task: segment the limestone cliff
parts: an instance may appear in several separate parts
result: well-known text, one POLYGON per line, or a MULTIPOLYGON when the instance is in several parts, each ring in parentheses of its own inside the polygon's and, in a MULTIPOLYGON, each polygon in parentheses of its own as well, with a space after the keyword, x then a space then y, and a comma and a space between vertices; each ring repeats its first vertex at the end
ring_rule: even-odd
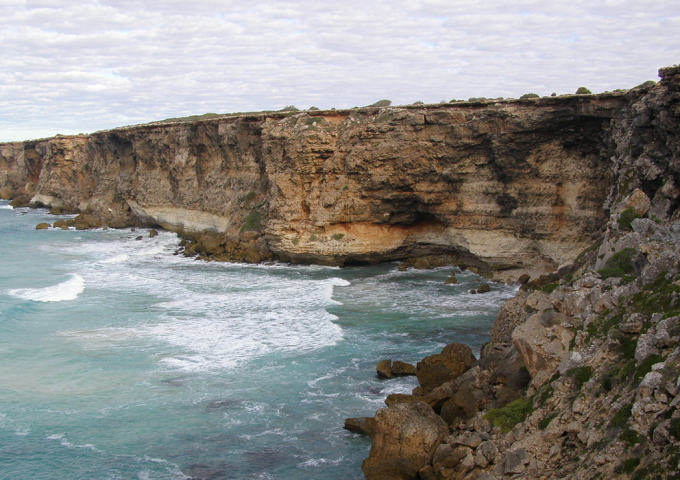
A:
POLYGON ((615 181, 607 201, 609 217, 604 235, 574 260, 556 273, 525 283, 516 297, 506 302, 494 324, 491 342, 482 347, 479 361, 454 372, 446 363, 446 351, 460 346, 454 344, 417 364, 452 372, 434 384, 423 382, 410 394, 390 394, 374 418, 361 419, 354 430, 373 437, 372 448, 362 467, 368 480, 391 478, 431 480, 452 479, 460 480, 629 478, 636 479, 680 479, 680 196, 677 188, 680 170, 680 66, 661 70, 662 84, 634 97, 610 125, 615 181), (403 440, 405 431, 418 442, 417 447, 403 440), (449 429, 436 428, 443 420, 449 429))
POLYGON ((148 223, 194 235, 189 252, 217 258, 255 261, 272 257, 291 262, 337 264, 371 263, 425 255, 444 255, 481 261, 481 265, 516 277, 519 271, 546 272, 573 259, 603 229, 607 218, 603 207, 617 173, 610 158, 620 146, 611 138, 615 123, 645 94, 643 90, 596 95, 573 95, 553 98, 450 103, 438 105, 238 115, 197 122, 160 123, 0 146, 0 192, 5 199, 30 194, 32 203, 60 207, 93 215, 111 227, 148 223))

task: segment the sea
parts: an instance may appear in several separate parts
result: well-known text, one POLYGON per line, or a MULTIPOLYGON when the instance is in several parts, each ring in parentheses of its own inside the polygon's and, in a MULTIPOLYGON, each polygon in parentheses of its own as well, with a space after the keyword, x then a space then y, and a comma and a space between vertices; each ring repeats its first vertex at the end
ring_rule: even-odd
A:
POLYGON ((502 302, 515 294, 516 287, 491 283, 491 293, 473 295, 468 291, 486 281, 473 273, 452 268, 398 271, 398 264, 344 268, 282 264, 256 265, 199 261, 176 254, 180 239, 166 230, 150 239, 149 229, 35 230, 36 224, 70 217, 55 216, 42 209, 14 208, 0 201, 0 480, 82 479, 197 480, 248 479, 362 479, 361 461, 368 456, 372 439, 342 429, 345 417, 373 416, 389 393, 409 393, 418 384, 414 376, 385 380, 376 378, 376 364, 386 358, 414 363, 454 342, 467 343, 478 356, 481 345, 490 339, 491 326, 502 302), (444 282, 455 271, 460 284, 444 282))

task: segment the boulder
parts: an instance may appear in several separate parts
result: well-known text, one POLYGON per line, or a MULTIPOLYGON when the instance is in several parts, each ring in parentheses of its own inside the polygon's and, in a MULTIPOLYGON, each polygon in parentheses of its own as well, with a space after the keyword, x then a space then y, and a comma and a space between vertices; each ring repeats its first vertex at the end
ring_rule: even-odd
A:
POLYGON ((589 289, 583 288, 574 289, 566 286, 560 286, 551 293, 550 300, 556 310, 568 316, 577 316, 583 314, 590 303, 588 297, 589 289))
POLYGON ((16 197, 11 201, 10 202, 10 206, 14 207, 12 208, 28 207, 30 203, 31 198, 25 195, 20 195, 16 197))
POLYGON ((79 214, 74 220, 74 225, 77 230, 83 230, 93 228, 101 228, 103 224, 98 218, 92 215, 88 214, 79 214))
POLYGON ((484 396, 481 391, 466 383, 459 388, 452 397, 445 401, 441 407, 440 416, 449 424, 455 424, 473 417, 479 410, 480 404, 484 396))
POLYGON ((67 221, 62 219, 55 221, 53 225, 53 228, 60 228, 63 230, 67 230, 69 226, 67 221))
POLYGON ((405 362, 399 361, 393 361, 391 368, 391 372, 393 376, 416 376, 416 367, 413 365, 405 362))
POLYGON ((454 273, 452 273, 447 279, 445 283, 448 284, 457 284, 459 283, 454 273))
POLYGON ((343 428, 347 430, 352 432, 370 436, 373 436, 375 429, 375 419, 372 417, 360 417, 356 418, 346 418, 343 428))
POLYGON ((572 325, 573 319, 562 314, 553 312, 546 312, 532 315, 526 322, 515 329, 512 334, 513 344, 522 357, 529 374, 532 378, 532 386, 536 391, 551 377, 567 351, 569 351, 570 343, 574 336, 574 332, 565 325, 572 325))
POLYGON ((520 285, 524 285, 528 283, 531 278, 529 274, 528 276, 526 273, 519 276, 516 283, 520 285))
POLYGON ((392 378, 392 363, 391 359, 387 359, 379 362, 377 365, 376 369, 378 377, 386 379, 392 378))
POLYGON ((477 291, 478 294, 490 292, 491 290, 489 285, 485 283, 486 284, 482 284, 479 288, 478 286, 477 291))
POLYGON ((526 305, 540 312, 549 309, 553 308, 552 302, 550 300, 550 296, 546 293, 542 291, 534 291, 527 297, 526 301, 526 305))
POLYGON ((647 195, 639 189, 637 187, 629 196, 625 198, 620 206, 620 211, 624 211, 630 209, 636 214, 640 216, 644 216, 649 210, 651 206, 651 202, 647 195))
POLYGON ((425 395, 444 383, 454 379, 470 368, 474 364, 476 360, 470 348, 463 344, 456 343, 445 346, 440 354, 432 355, 425 358, 416 364, 416 375, 425 395))
POLYGON ((527 292, 519 292, 516 296, 506 301, 502 304, 498 315, 492 326, 492 342, 506 344, 511 342, 511 336, 514 329, 525 321, 527 317, 526 306, 526 302, 529 295, 527 292))
POLYGON ((50 224, 48 223, 44 223, 44 222, 36 225, 35 229, 37 230, 41 230, 50 228, 50 224))
POLYGON ((158 236, 158 234, 157 230, 153 229, 152 228, 149 232, 149 238, 153 238, 157 236, 158 236))
POLYGON ((420 403, 405 403, 378 410, 375 416, 375 426, 372 444, 369 457, 362 462, 362 469, 367 480, 411 480, 417 477, 418 471, 430 463, 438 446, 449 431, 444 421, 427 405, 420 403))

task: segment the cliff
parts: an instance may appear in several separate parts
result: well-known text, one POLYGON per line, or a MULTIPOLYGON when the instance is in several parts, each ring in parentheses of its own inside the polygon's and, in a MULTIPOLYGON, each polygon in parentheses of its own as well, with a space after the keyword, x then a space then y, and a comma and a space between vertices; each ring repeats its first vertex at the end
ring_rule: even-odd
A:
POLYGON ((362 467, 367 479, 480 480, 565 478, 570 479, 622 478, 643 479, 676 479, 680 477, 680 197, 678 187, 680 168, 680 66, 660 70, 661 84, 633 98, 612 122, 608 135, 615 181, 605 204, 609 215, 604 235, 557 273, 524 283, 515 298, 505 302, 493 327, 492 341, 482 347, 480 359, 474 363, 465 360, 470 348, 455 343, 418 363, 415 370, 420 385, 409 395, 390 395, 374 418, 348 419, 346 428, 373 436, 372 448, 362 467))
POLYGON ((607 220, 604 205, 618 171, 610 159, 621 146, 612 136, 628 109, 645 94, 645 89, 597 95, 574 95, 538 99, 461 102, 438 105, 236 115, 203 121, 149 124, 78 136, 59 136, 44 140, 0 145, 0 193, 3 198, 22 197, 33 204, 86 213, 108 226, 159 225, 192 237, 185 253, 225 260, 257 261, 272 258, 293 262, 341 265, 371 263, 431 255, 497 272, 496 278, 511 279, 526 271, 538 276, 574 259, 602 230, 607 220))

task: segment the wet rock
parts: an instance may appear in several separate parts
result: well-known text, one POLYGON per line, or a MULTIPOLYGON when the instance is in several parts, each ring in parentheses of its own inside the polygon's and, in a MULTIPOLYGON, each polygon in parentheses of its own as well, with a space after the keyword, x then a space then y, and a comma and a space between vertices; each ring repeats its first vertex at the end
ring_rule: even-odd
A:
POLYGON ((55 215, 61 215, 62 213, 62 208, 59 206, 52 206, 49 213, 55 215))
POLYGON ((460 375, 470 368, 474 364, 476 360, 470 348, 463 344, 456 343, 445 346, 440 354, 433 355, 429 356, 416 364, 416 374, 425 394, 429 393, 433 389, 448 381, 452 380, 460 375))
POLYGON ((248 263, 259 263, 263 258, 259 251, 255 248, 250 248, 245 252, 244 256, 244 260, 248 263))
POLYGON ((384 402, 388 406, 390 406, 402 403, 414 403, 418 402, 422 403, 426 403, 426 400, 422 396, 396 393, 394 394, 389 394, 384 402))
POLYGON ((381 409, 376 413, 374 435, 369 457, 362 462, 362 469, 367 480, 413 480, 420 470, 431 462, 436 449, 448 432, 448 428, 442 419, 435 414, 429 406, 421 403, 397 404, 396 405, 381 409))
POLYGON ((377 365, 376 369, 378 377, 386 379, 392 378, 392 363, 391 359, 387 359, 379 362, 377 365))
POLYGON ((345 419, 343 428, 347 430, 352 432, 370 436, 373 436, 375 429, 375 419, 372 417, 359 417, 357 418, 349 418, 345 419))
POLYGON ((158 236, 158 234, 157 230, 153 229, 152 228, 149 232, 149 238, 153 238, 158 236))
POLYGON ((391 372, 393 376, 416 376, 416 367, 413 365, 405 362, 399 361, 394 361, 391 368, 391 372))
POLYGON ((454 273, 452 273, 447 279, 445 283, 448 284, 457 284, 459 283, 454 273))
POLYGON ((96 228, 101 228, 103 224, 98 218, 92 215, 88 214, 79 214, 74 220, 74 225, 77 230, 82 230, 96 228))
POLYGON ((477 289, 477 293, 481 294, 482 293, 486 293, 491 291, 490 287, 487 283, 483 284, 479 287, 477 289))
POLYGON ((63 230, 67 230, 69 226, 68 222, 65 220, 62 219, 55 221, 53 225, 53 228, 60 228, 63 230))
POLYGON ((14 208, 28 207, 30 203, 30 197, 29 197, 25 195, 20 195, 11 200, 9 204, 14 208))
POLYGON ((44 222, 36 225, 35 229, 37 230, 41 230, 50 228, 51 225, 48 223, 44 223, 44 222))
POLYGON ((138 236, 134 239, 138 241, 139 241, 143 240, 143 236, 139 235, 141 236, 138 236))

